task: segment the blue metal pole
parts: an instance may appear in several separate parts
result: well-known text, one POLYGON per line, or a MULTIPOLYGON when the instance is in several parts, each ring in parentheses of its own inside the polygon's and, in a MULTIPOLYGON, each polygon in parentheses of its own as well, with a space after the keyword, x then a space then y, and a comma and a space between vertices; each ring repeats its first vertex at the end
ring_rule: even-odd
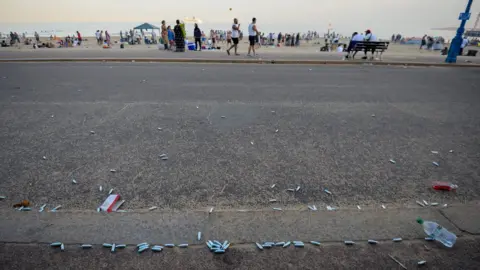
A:
MULTIPOLYGON (((445 61, 448 63, 456 63, 457 57, 459 53, 461 45, 463 39, 462 36, 465 30, 465 25, 467 20, 462 20, 460 26, 457 30, 456 36, 452 40, 450 48, 448 52, 448 55, 445 61)), ((465 14, 469 14, 473 0, 468 0, 468 3, 465 12, 465 14)))

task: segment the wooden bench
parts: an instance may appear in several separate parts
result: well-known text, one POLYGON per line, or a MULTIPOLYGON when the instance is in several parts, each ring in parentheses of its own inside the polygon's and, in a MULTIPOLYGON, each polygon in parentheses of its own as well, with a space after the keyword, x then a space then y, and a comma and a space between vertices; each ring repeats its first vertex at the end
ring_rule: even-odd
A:
POLYGON ((389 42, 377 41, 369 42, 371 41, 361 41, 356 43, 352 50, 354 53, 352 58, 354 59, 356 54, 360 51, 368 52, 368 51, 372 52, 372 60, 373 58, 373 53, 376 52, 377 56, 377 58, 381 59, 383 52, 387 50, 388 48, 389 42), (380 57, 378 57, 379 55, 380 53, 380 57))

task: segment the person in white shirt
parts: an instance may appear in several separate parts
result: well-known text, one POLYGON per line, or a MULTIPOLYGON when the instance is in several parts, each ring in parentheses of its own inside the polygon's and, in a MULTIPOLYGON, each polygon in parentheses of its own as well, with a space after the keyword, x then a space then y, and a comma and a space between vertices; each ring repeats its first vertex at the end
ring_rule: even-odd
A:
POLYGON ((466 46, 467 46, 469 42, 467 38, 465 36, 462 41, 459 53, 460 56, 463 55, 463 51, 466 46))
MULTIPOLYGON (((367 42, 375 42, 377 41, 377 37, 370 31, 372 30, 366 30, 365 32, 365 36, 364 41, 367 42)), ((365 56, 361 59, 367 59, 367 53, 370 49, 372 53, 372 58, 373 60, 374 51, 375 53, 375 48, 371 48, 366 47, 364 52, 365 54, 365 56)))
POLYGON ((354 32, 352 35, 352 37, 348 47, 346 50, 347 52, 346 58, 350 58, 349 57, 351 51, 355 46, 358 42, 363 41, 364 41, 364 37, 363 34, 358 34, 358 32, 354 32))
POLYGON ((227 49, 227 54, 230 55, 230 50, 234 47, 235 55, 239 55, 237 52, 239 40, 239 33, 240 25, 237 18, 234 18, 234 23, 232 26, 232 31, 231 35, 233 43, 229 49, 227 49))
POLYGON ((258 37, 259 33, 256 26, 256 18, 254 18, 253 17, 252 22, 248 27, 249 41, 249 45, 248 52, 247 56, 251 56, 251 51, 253 51, 253 55, 255 56, 255 44, 257 40, 257 35, 258 37))
POLYGON ((368 41, 372 42, 377 41, 377 37, 369 30, 366 30, 365 35, 365 41, 368 41))
POLYGON ((100 32, 98 29, 95 34, 97 40, 97 44, 100 45, 100 32))

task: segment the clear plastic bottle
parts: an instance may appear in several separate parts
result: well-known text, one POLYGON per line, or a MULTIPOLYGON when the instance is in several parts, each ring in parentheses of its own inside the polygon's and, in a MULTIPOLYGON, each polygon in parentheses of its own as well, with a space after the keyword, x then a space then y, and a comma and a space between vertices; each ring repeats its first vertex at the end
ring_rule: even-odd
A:
POLYGON ((440 242, 447 247, 451 248, 455 244, 457 237, 456 235, 450 232, 446 229, 440 225, 434 222, 430 221, 425 221, 421 218, 417 218, 417 222, 422 225, 425 232, 428 236, 440 242))

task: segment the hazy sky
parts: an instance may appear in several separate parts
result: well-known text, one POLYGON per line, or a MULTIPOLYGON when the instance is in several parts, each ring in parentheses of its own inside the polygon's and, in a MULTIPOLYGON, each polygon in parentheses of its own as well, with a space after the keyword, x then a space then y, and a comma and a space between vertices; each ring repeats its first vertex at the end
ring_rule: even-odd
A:
MULTIPOLYGON (((230 23, 232 17, 238 17, 245 27, 253 15, 257 18, 260 30, 265 26, 279 25, 284 26, 290 24, 298 25, 304 30, 313 29, 326 30, 330 22, 334 28, 347 31, 368 28, 389 32, 409 32, 422 33, 434 27, 456 26, 460 23, 457 19, 458 13, 465 9, 467 0, 302 0, 295 1, 281 0, 242 0, 238 1, 228 0, 181 0, 182 4, 177 1, 138 0, 0 0, 0 24, 5 27, 9 23, 65 22, 159 22, 164 19, 171 22, 178 18, 195 16, 210 24, 221 23, 230 23)), ((472 9, 472 18, 469 24, 473 25, 477 14, 480 10, 480 0, 475 0, 472 9)))

